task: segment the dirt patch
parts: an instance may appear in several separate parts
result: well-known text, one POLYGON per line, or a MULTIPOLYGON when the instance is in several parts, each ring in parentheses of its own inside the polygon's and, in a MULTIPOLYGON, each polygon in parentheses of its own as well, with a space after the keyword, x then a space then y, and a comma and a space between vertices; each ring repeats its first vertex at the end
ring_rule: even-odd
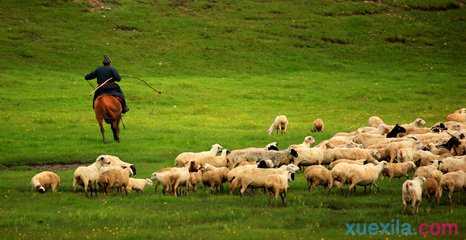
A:
POLYGON ((138 28, 133 26, 123 25, 117 24, 114 29, 117 30, 121 31, 136 32, 140 32, 140 28, 139 30, 138 28))
POLYGON ((322 37, 321 40, 328 43, 337 44, 343 45, 350 44, 350 41, 345 39, 334 38, 328 37, 322 37))
POLYGON ((26 165, 26 167, 29 167, 33 169, 46 170, 63 170, 74 169, 78 167, 87 164, 79 163, 55 163, 51 164, 34 164, 26 165))
POLYGON ((411 10, 430 11, 434 11, 432 12, 439 11, 445 11, 457 9, 461 8, 464 5, 460 2, 451 2, 444 5, 411 5, 406 7, 407 9, 411 10))
POLYGON ((391 43, 400 43, 405 44, 409 41, 404 37, 400 36, 391 36, 393 37, 389 37, 385 38, 385 41, 391 43))
POLYGON ((379 14, 384 12, 386 10, 380 9, 362 9, 360 10, 349 11, 333 12, 325 12, 321 15, 326 16, 365 16, 379 14))

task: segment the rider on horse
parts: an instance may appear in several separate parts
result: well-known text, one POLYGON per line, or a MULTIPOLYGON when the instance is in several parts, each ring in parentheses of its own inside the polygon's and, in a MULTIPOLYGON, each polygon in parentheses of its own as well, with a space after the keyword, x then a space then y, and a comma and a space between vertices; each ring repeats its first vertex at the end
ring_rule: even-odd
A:
POLYGON ((120 81, 121 78, 117 71, 111 64, 111 60, 109 56, 105 55, 103 61, 103 66, 98 67, 97 69, 90 73, 85 76, 85 80, 91 80, 97 78, 98 87, 102 84, 107 80, 111 78, 111 80, 106 83, 95 91, 93 102, 94 107, 94 102, 97 97, 103 94, 107 94, 118 97, 122 105, 122 113, 126 113, 129 110, 126 104, 125 98, 123 93, 120 87, 116 82, 120 81))

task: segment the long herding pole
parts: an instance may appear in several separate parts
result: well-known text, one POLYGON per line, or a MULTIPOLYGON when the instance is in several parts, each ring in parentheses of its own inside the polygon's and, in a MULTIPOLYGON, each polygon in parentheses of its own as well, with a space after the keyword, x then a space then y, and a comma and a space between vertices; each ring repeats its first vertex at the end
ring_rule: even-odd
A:
POLYGON ((144 80, 134 76, 128 75, 126 75, 127 77, 136 79, 142 82, 147 86, 159 94, 161 94, 163 93, 159 90, 153 87, 148 83, 144 80))
POLYGON ((90 96, 95 93, 95 92, 109 81, 113 78, 111 76, 110 78, 106 80, 101 84, 94 89, 89 95, 90 96))

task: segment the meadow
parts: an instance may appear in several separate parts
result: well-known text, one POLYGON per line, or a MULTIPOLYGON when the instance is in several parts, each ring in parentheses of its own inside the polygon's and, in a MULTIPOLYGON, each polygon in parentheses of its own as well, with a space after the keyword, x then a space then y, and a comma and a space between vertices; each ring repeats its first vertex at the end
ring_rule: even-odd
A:
POLYGON ((117 155, 125 161, 137 164, 138 177, 148 177, 156 169, 172 165, 177 154, 186 151, 203 151, 218 142, 229 149, 258 146, 277 140, 281 148, 299 142, 310 133, 311 123, 315 118, 323 118, 326 124, 326 132, 313 134, 318 142, 340 131, 350 131, 367 124, 367 117, 379 115, 388 123, 407 122, 421 116, 430 125, 443 120, 446 115, 463 106, 466 99, 466 16, 462 1, 439 0, 337 1, 312 0, 308 1, 183 1, 115 0, 97 1, 67 0, 2 0, 0 6, 0 232, 2 239, 85 239, 119 238, 123 239, 170 238, 216 239, 220 238, 245 239, 322 239, 347 238, 345 224, 355 222, 390 222, 393 218, 413 224, 439 222, 458 222, 464 237, 466 214, 464 196, 457 201, 452 212, 444 200, 438 208, 424 202, 418 216, 402 215, 400 188, 403 180, 382 180, 380 192, 346 197, 337 191, 328 194, 322 190, 308 194, 301 174, 289 190, 287 207, 269 206, 263 193, 242 198, 224 193, 212 195, 203 190, 181 198, 161 195, 150 190, 143 194, 100 196, 93 200, 71 191, 72 169, 58 170, 63 182, 62 192, 42 195, 30 191, 29 180, 40 169, 34 165, 49 164, 90 163, 101 153, 117 155), (131 111, 123 118, 127 129, 122 129, 121 143, 102 143, 91 106, 90 87, 84 80, 84 75, 100 65, 103 54, 108 54, 123 78, 121 83, 131 111), (290 121, 290 131, 284 136, 268 136, 265 132, 275 116, 286 113, 290 121), (142 78, 164 93, 158 95, 131 76, 142 78), (91 2, 103 3, 104 8, 94 7, 91 2))

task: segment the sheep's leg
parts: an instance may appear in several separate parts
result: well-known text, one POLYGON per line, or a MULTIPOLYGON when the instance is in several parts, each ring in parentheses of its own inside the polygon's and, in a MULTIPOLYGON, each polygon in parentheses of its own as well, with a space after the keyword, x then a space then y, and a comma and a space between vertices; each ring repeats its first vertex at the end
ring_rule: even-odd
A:
POLYGON ((174 196, 177 197, 178 196, 177 192, 178 190, 179 182, 180 181, 176 180, 173 186, 173 190, 172 188, 174 196))
POLYGON ((240 192, 241 196, 243 197, 244 196, 244 192, 247 190, 248 186, 248 184, 242 184, 242 186, 240 192))
POLYGON ((286 198, 286 191, 284 191, 280 193, 281 201, 282 201, 282 205, 285 206, 287 205, 286 198))

